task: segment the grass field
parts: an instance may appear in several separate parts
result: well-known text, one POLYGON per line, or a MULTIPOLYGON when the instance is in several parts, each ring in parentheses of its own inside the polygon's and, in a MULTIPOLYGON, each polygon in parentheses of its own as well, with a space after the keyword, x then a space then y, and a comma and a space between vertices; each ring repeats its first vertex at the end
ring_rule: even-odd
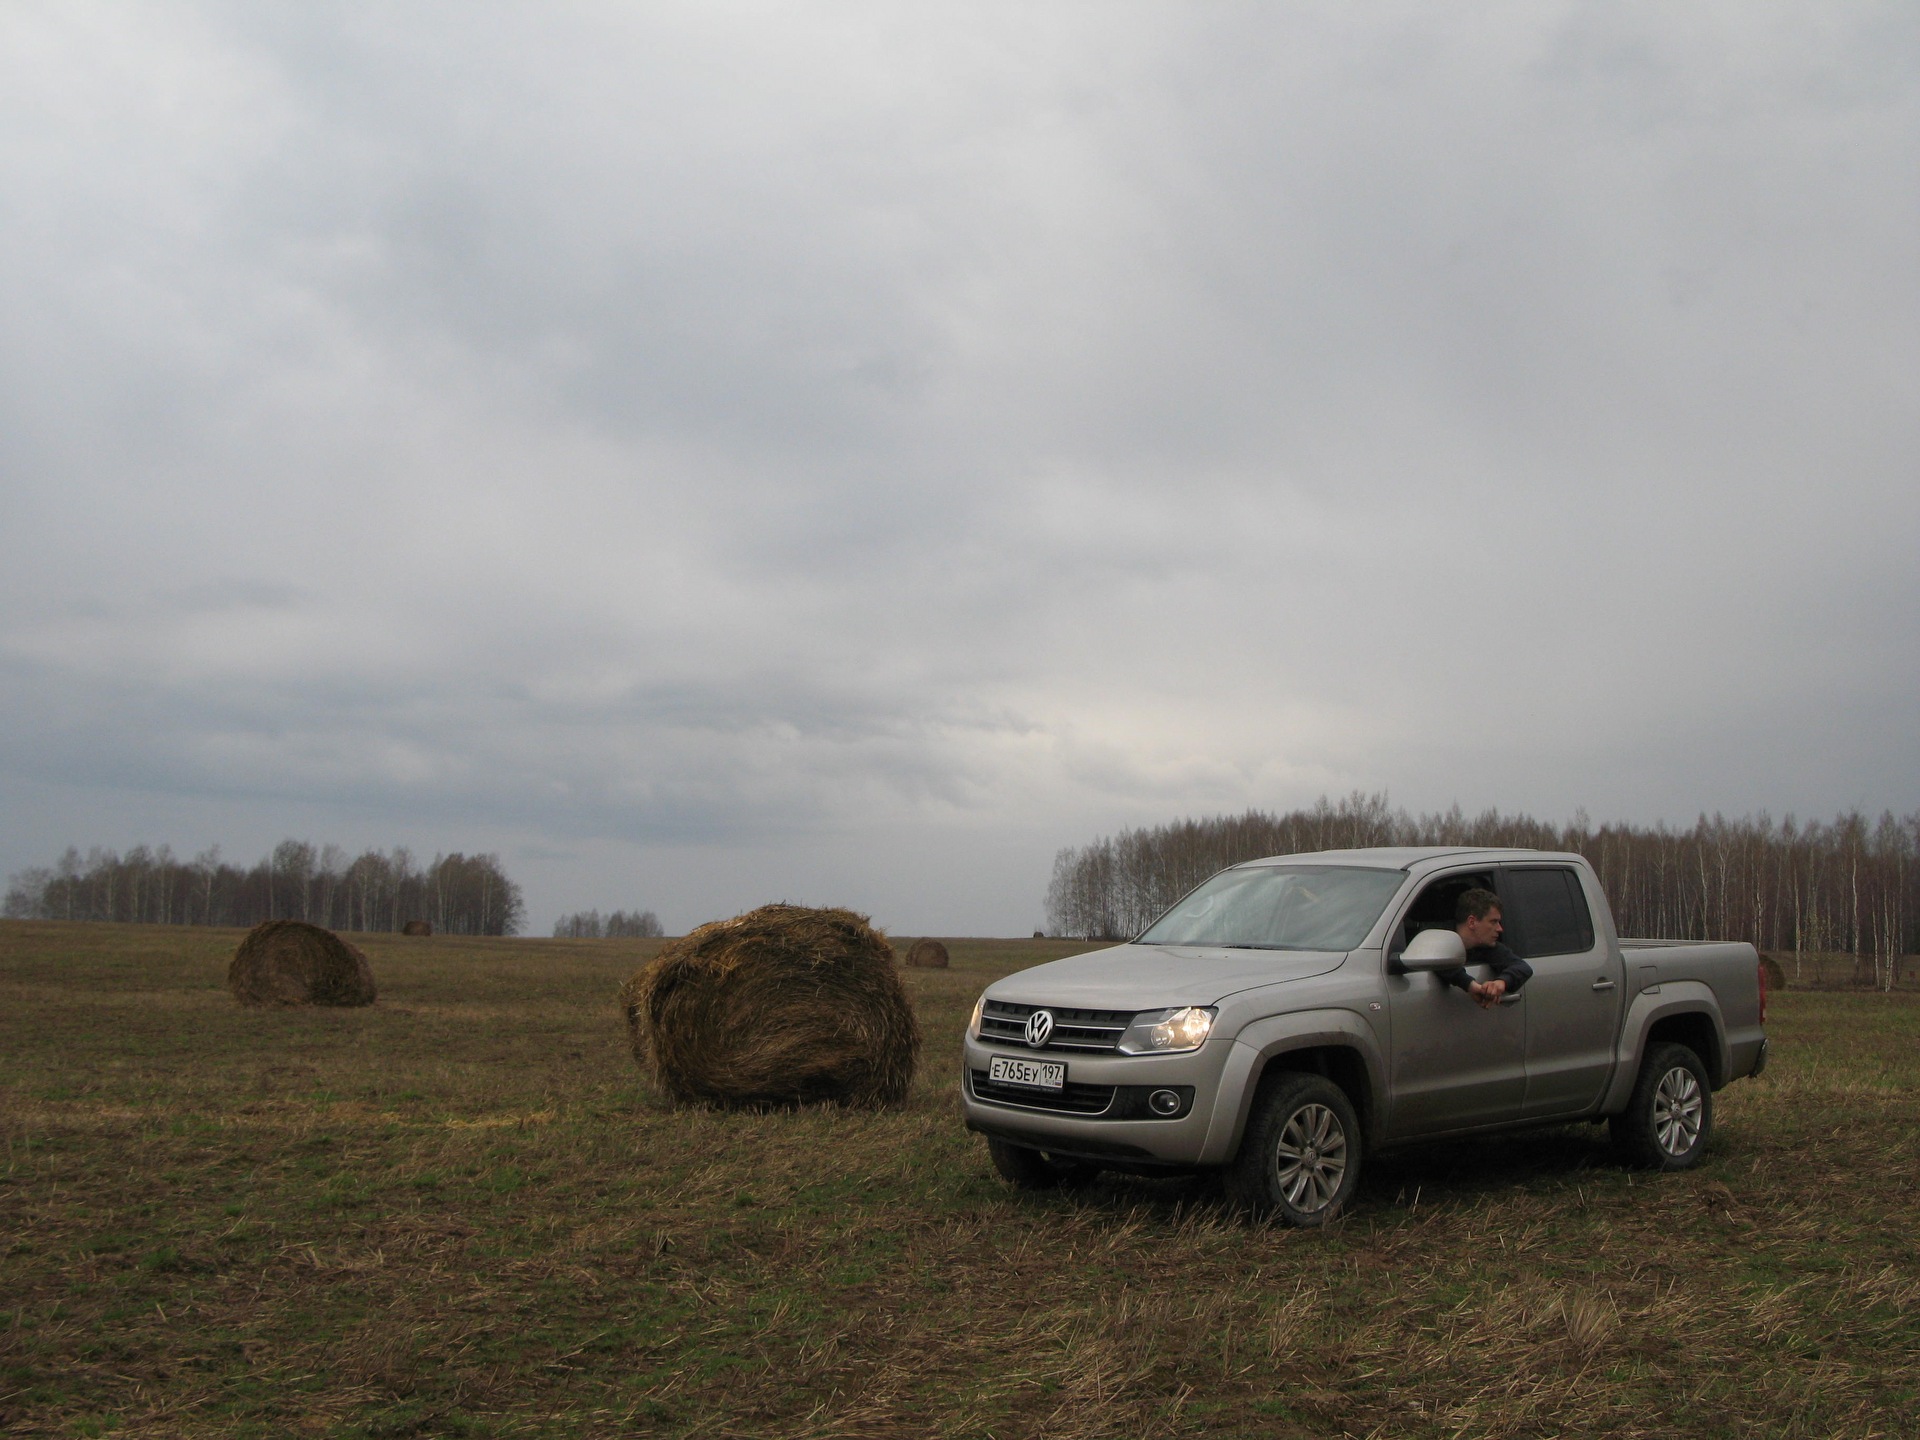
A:
POLYGON ((957 1038, 974 994, 995 975, 1078 947, 1056 942, 953 942, 953 970, 904 972, 929 1041, 912 1103, 899 1112, 730 1115, 666 1110, 639 1084, 614 1004, 614 989, 659 942, 366 938, 382 997, 367 1011, 242 1012, 222 987, 238 932, 4 922, 0 940, 0 1429, 11 1435, 613 1436, 1913 1436, 1920 1426, 1920 996, 1797 992, 1775 996, 1769 1074, 1720 1092, 1718 1142, 1704 1170, 1660 1179, 1619 1170, 1589 1126, 1403 1153, 1374 1163, 1348 1218, 1319 1234, 1241 1225, 1203 1181, 1106 1181, 1076 1195, 1018 1197, 995 1180, 955 1104, 957 1038))

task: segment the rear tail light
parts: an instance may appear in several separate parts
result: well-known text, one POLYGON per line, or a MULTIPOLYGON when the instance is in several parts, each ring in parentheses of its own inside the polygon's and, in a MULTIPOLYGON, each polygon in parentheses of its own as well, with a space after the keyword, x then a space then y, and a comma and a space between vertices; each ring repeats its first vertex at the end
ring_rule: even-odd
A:
POLYGON ((1767 1019, 1768 1005, 1768 983, 1766 960, 1762 959, 1757 964, 1759 1003, 1759 1023, 1764 1025, 1767 1019))

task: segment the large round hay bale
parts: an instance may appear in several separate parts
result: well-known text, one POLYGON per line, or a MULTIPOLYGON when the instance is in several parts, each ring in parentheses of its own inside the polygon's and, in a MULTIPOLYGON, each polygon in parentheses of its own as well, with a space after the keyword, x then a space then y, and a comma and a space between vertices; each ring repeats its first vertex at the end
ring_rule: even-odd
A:
POLYGON ((915 941, 908 950, 905 963, 908 967, 925 968, 949 968, 950 956, 946 946, 938 939, 922 938, 915 941))
POLYGON ((229 989, 238 1003, 254 1005, 364 1006, 376 999, 375 978, 365 955, 358 948, 320 927, 294 920, 274 920, 256 926, 242 939, 227 974, 229 989))
POLYGON ((404 923, 402 931, 403 936, 414 937, 429 937, 434 933, 431 923, 421 919, 412 919, 404 923))
POLYGON ((892 947, 863 917, 848 910, 775 904, 699 928, 668 945, 633 977, 621 991, 633 1053, 666 1094, 678 1101, 749 1107, 832 1100, 851 1105, 886 1105, 904 1100, 913 1079, 920 1039, 914 1014, 895 969, 892 947))

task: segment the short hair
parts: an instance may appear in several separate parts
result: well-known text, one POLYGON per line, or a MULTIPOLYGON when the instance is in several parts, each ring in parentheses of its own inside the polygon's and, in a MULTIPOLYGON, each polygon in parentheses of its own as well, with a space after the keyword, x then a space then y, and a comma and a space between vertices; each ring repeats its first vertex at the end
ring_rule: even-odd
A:
POLYGON ((1487 889, 1477 887, 1466 890, 1457 897, 1455 908, 1455 926, 1460 925, 1471 919, 1476 920, 1484 918, 1490 911, 1503 909, 1499 896, 1487 889))

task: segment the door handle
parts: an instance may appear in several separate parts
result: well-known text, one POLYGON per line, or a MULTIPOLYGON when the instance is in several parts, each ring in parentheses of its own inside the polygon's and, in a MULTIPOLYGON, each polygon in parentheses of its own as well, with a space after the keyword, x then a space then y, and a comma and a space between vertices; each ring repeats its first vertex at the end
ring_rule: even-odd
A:
POLYGON ((1503 994, 1500 998, 1499 1003, 1504 1006, 1519 1003, 1523 997, 1521 993, 1517 992, 1503 994))
POLYGON ((1609 991, 1615 989, 1615 983, 1612 979, 1604 977, 1593 982, 1591 989, 1596 992, 1609 991))

